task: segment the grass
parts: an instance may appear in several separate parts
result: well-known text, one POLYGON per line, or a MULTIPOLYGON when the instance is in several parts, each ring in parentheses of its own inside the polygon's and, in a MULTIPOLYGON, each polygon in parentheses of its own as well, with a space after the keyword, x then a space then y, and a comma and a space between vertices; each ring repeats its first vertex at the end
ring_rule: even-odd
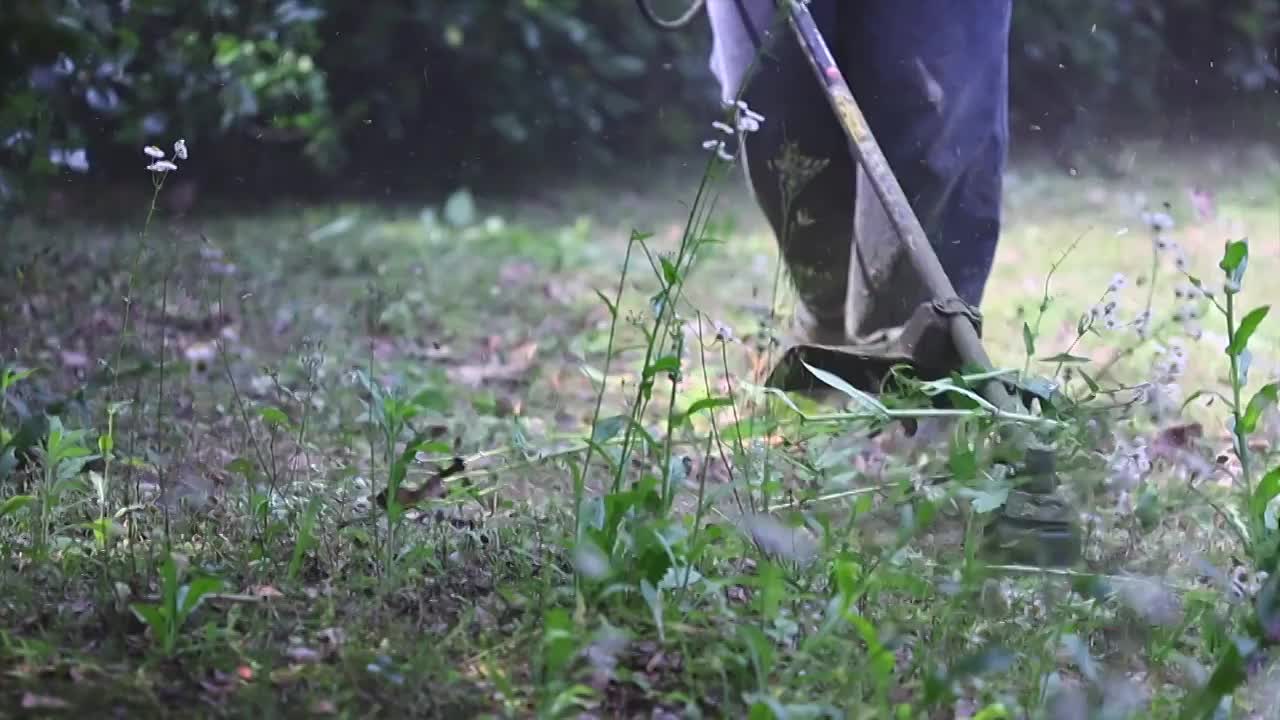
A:
MULTIPOLYGON (((370 716, 1173 717, 1232 697, 1238 718, 1273 705, 1275 689, 1263 652, 1274 611, 1256 590, 1274 555, 1263 513, 1280 480, 1265 481, 1279 428, 1272 408, 1249 438, 1231 434, 1223 399, 1193 398, 1184 411, 1153 414, 1127 387, 1149 382, 1184 399, 1203 389, 1244 405, 1277 376, 1275 320, 1263 321, 1247 345, 1253 359, 1245 383, 1231 383, 1224 319, 1207 313, 1197 342, 1175 321, 1177 270, 1164 252, 1151 291, 1152 235, 1140 213, 1167 208, 1190 272, 1222 287, 1224 241, 1250 236, 1248 265, 1232 324, 1269 297, 1268 278, 1280 269, 1276 165, 1217 147, 1182 157, 1141 147, 1133 174, 1108 181, 1060 176, 1028 157, 1014 164, 1008 186, 1008 225, 985 312, 987 344, 998 365, 1056 378, 1073 400, 1059 407, 1061 465, 1088 532, 1084 561, 1061 572, 987 563, 971 548, 1010 488, 993 467, 997 424, 976 411, 931 443, 905 437, 867 413, 809 423, 756 385, 769 361, 776 254, 735 173, 694 200, 698 167, 651 187, 597 188, 501 205, 459 194, 424 211, 368 207, 289 208, 254 216, 152 220, 146 228, 77 222, 11 224, 4 239, 13 275, 0 291, 6 375, 0 440, 33 451, 0 467, 0 704, 18 713, 370 716), (1120 272, 1119 323, 1151 304, 1159 337, 1143 341, 1124 329, 1077 336, 1078 322, 1120 272), (1186 190, 1195 183, 1214 190, 1219 219, 1195 219, 1186 190), (1069 350, 1089 363, 1026 362, 1028 333, 1039 359, 1069 350), (1185 359, 1169 364, 1171 342, 1186 346, 1185 359)), ((908 415, 924 406, 917 394, 888 400, 908 415)), ((831 412, 796 397, 805 412, 831 412)))

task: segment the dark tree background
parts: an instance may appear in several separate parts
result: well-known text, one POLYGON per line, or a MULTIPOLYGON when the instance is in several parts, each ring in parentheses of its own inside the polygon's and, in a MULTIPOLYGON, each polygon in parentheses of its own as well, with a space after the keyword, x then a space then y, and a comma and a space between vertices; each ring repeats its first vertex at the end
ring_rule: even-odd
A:
MULTIPOLYGON (((139 147, 184 138, 201 160, 182 170, 222 193, 379 192, 392 188, 417 192, 465 183, 517 183, 534 173, 625 168, 630 161, 697 145, 714 110, 715 89, 707 65, 709 30, 704 18, 681 34, 658 33, 642 21, 631 0, 255 0, 8 0, 0 5, 0 203, 31 203, 57 184, 110 181, 143 165, 139 147)), ((1015 131, 1032 132, 1054 146, 1079 145, 1117 133, 1276 133, 1280 4, 1273 0, 1038 0, 1016 2, 1012 62, 1015 131)))

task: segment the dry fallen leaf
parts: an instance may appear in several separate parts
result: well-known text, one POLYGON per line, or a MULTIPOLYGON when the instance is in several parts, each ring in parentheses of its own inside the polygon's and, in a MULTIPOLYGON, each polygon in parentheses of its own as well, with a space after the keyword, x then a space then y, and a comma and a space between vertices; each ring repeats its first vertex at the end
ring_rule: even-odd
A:
POLYGON ((269 585, 259 585, 250 588, 250 594, 257 597, 266 598, 277 598, 284 597, 283 593, 273 586, 269 585))
MULTIPOLYGON (((460 458, 455 458, 450 465, 440 470, 416 488, 400 487, 397 492, 397 500, 400 505, 407 508, 413 507, 425 499, 432 499, 441 497, 445 494, 444 479, 465 471, 465 462, 460 458)), ((383 489, 375 496, 374 501, 379 507, 385 510, 387 503, 387 489, 383 489)))
POLYGON ((476 365, 463 365, 452 369, 451 374, 456 382, 475 387, 489 380, 514 380, 525 374, 533 364, 538 346, 537 342, 530 341, 507 352, 505 362, 495 354, 487 363, 476 365))

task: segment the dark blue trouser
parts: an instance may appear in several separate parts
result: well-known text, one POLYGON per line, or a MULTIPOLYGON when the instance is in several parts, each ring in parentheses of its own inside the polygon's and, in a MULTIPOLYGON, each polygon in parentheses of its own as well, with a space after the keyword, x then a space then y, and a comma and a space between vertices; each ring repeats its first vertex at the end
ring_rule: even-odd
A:
MULTIPOLYGON (((1012 0, 810 0, 810 10, 956 290, 963 300, 978 307, 990 272, 1000 227, 1002 176, 1007 153, 1008 38, 1012 0)), ((711 62, 726 102, 733 99, 755 54, 752 33, 743 28, 740 6, 746 9, 756 34, 771 51, 760 62, 742 98, 766 119, 760 129, 744 138, 745 161, 752 191, 777 237, 804 311, 829 340, 834 332, 860 334, 903 321, 915 303, 928 298, 898 261, 885 261, 897 248, 869 188, 858 182, 854 159, 813 73, 773 0, 707 0, 714 40, 711 62), (796 170, 795 154, 828 161, 812 181, 797 190, 785 182, 796 170)))

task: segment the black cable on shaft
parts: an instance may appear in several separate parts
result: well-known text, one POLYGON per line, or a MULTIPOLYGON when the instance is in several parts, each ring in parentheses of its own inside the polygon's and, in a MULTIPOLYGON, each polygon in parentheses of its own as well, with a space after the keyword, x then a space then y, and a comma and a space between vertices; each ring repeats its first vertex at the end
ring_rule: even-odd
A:
POLYGON ((688 9, 678 17, 669 20, 659 17, 650 5, 650 0, 635 0, 644 18, 657 28, 668 31, 674 31, 686 28, 704 8, 706 0, 693 0, 688 9))
MULTIPOLYGON (((650 24, 659 29, 667 31, 676 31, 687 27, 701 11, 705 9, 706 0, 694 0, 685 12, 677 18, 669 20, 659 17, 650 5, 651 0, 635 0, 642 15, 650 24)), ((734 4, 754 49, 759 50, 762 44, 760 33, 753 23, 742 0, 734 0, 734 4)))

